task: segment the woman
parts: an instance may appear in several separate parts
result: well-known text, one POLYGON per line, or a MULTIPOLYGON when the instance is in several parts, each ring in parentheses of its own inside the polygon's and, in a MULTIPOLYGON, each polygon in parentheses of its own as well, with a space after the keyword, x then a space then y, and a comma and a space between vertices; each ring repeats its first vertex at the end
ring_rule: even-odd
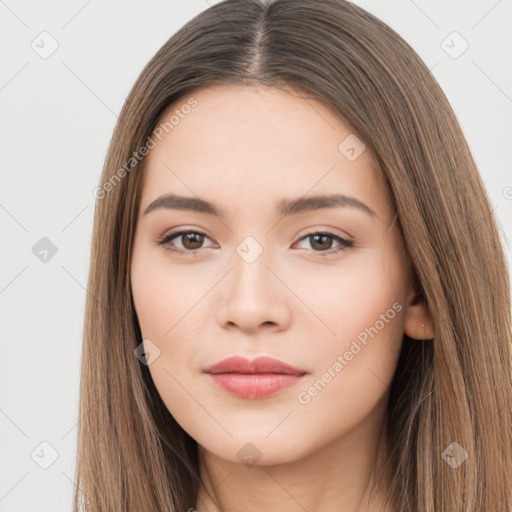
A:
POLYGON ((459 125, 443 92, 416 53, 389 27, 364 10, 344 0, 226 0, 202 12, 169 39, 142 72, 126 101, 114 133, 98 188, 84 335, 75 511, 229 511, 280 510, 422 512, 499 512, 511 510, 512 430, 511 331, 509 277, 489 199, 459 125))

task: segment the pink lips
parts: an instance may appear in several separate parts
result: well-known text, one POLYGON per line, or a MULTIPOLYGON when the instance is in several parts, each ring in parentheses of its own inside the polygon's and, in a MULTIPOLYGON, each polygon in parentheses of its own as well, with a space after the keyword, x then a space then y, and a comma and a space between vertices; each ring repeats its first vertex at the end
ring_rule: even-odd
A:
POLYGON ((215 384, 226 391, 234 395, 245 398, 261 398, 269 396, 281 390, 296 384, 308 372, 293 367, 279 360, 267 357, 260 357, 251 361, 243 357, 235 356, 221 361, 205 370, 215 384))

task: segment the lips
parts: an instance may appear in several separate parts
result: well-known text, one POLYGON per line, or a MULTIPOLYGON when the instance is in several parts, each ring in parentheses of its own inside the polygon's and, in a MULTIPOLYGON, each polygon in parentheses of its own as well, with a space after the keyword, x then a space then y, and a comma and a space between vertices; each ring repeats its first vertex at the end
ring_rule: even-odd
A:
POLYGON ((236 373, 247 374, 275 374, 298 375, 303 375, 308 372, 294 367, 274 358, 266 357, 260 357, 251 361, 243 357, 235 356, 223 360, 207 369, 206 372, 212 374, 236 373))
POLYGON ((260 357, 253 360, 238 356, 234 356, 223 360, 205 370, 211 381, 219 387, 233 395, 244 398, 261 398, 269 396, 298 383, 307 372, 276 359, 267 357, 260 357))

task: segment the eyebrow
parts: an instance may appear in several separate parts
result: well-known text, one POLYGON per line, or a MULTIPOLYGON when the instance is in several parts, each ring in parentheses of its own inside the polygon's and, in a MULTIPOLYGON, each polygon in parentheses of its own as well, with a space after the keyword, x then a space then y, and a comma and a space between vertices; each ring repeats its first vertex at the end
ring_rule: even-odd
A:
MULTIPOLYGON (((373 217, 378 217, 372 209, 357 199, 353 197, 342 194, 333 194, 331 195, 321 195, 305 197, 294 199, 284 199, 277 203, 276 207, 276 211, 279 216, 289 216, 316 210, 340 207, 350 207, 358 209, 368 214, 373 217)), ((169 193, 161 196, 148 205, 143 215, 145 215, 157 209, 171 209, 192 211, 214 216, 223 219, 227 216, 224 209, 212 202, 196 197, 187 197, 169 193)))

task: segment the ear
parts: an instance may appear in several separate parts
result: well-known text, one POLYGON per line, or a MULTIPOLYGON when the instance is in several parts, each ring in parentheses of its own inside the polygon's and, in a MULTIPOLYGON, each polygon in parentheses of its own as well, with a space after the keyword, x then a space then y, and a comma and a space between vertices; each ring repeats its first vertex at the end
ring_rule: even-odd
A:
POLYGON ((434 333, 433 324, 430 313, 426 305, 422 294, 411 288, 406 302, 406 306, 404 314, 404 332, 409 338, 420 340, 434 339, 434 333))

